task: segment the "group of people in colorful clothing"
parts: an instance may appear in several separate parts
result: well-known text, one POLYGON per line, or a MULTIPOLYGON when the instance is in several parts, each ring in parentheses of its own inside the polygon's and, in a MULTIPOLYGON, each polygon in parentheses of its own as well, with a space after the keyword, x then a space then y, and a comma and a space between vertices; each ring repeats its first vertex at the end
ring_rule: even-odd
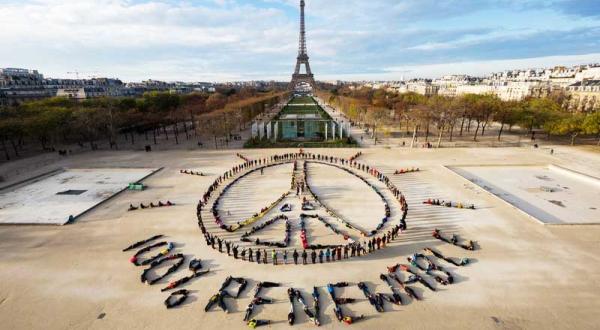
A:
MULTIPOLYGON (((309 153, 302 151, 298 153, 288 153, 255 160, 247 160, 242 164, 236 166, 218 177, 209 188, 197 205, 198 224, 205 238, 207 245, 238 258, 252 262, 263 263, 268 263, 269 255, 265 249, 255 248, 243 248, 208 232, 202 218, 202 211, 214 193, 218 190, 220 185, 244 171, 254 168, 233 180, 220 192, 211 209, 215 222, 220 228, 231 232, 237 230, 240 226, 226 226, 220 217, 218 207, 220 197, 237 181, 255 171, 278 165, 282 162, 298 160, 315 160, 348 166, 366 172, 385 184, 400 204, 402 215, 400 222, 383 235, 375 236, 378 231, 383 228, 384 223, 379 224, 376 230, 362 235, 366 238, 363 242, 352 242, 345 245, 324 247, 320 249, 315 249, 310 246, 299 253, 296 249, 292 252, 275 250, 271 250, 271 262, 276 265, 280 264, 279 259, 284 264, 288 263, 288 253, 297 265, 300 257, 303 264, 308 264, 309 259, 312 263, 337 261, 343 258, 353 257, 373 252, 384 247, 402 231, 406 229, 406 219, 408 208, 405 197, 389 178, 375 168, 354 161, 336 157, 309 153), (312 250, 309 255, 308 250, 312 250)), ((390 207, 386 202, 386 221, 390 214, 390 207)))
POLYGON ((242 260, 259 264, 267 264, 271 263, 274 265, 287 264, 304 265, 339 261, 368 254, 384 248, 393 240, 396 239, 401 232, 406 229, 406 224, 402 222, 380 236, 374 237, 361 242, 354 242, 346 245, 328 246, 321 249, 306 248, 301 250, 300 252, 296 249, 292 250, 284 249, 283 250, 273 249, 269 253, 265 248, 261 249, 256 247, 240 248, 239 246, 205 231, 204 235, 207 245, 218 251, 242 260))
POLYGON ((475 210, 475 208, 474 204, 465 204, 458 202, 460 203, 454 203, 450 201, 443 201, 445 200, 440 201, 439 199, 429 199, 423 202, 423 204, 425 204, 435 206, 441 206, 457 208, 462 209, 470 209, 475 210))

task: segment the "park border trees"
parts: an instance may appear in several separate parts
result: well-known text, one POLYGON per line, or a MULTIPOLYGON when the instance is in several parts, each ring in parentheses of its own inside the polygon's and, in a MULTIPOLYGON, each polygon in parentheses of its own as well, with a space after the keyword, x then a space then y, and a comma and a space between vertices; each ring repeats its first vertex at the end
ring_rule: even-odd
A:
POLYGON ((536 130, 542 130, 549 135, 568 136, 574 144, 577 137, 584 135, 592 135, 596 137, 600 146, 600 136, 599 111, 581 114, 569 112, 560 105, 564 96, 558 98, 555 94, 545 98, 529 98, 519 101, 504 101, 491 94, 466 94, 453 97, 445 97, 437 95, 426 96, 412 92, 398 93, 381 89, 374 90, 366 87, 337 87, 334 92, 320 91, 318 95, 343 112, 353 121, 369 125, 373 124, 373 115, 369 113, 380 108, 389 110, 390 115, 386 118, 378 118, 378 122, 384 123, 397 127, 400 132, 405 125, 407 137, 412 130, 413 138, 411 148, 421 132, 428 146, 431 124, 437 131, 437 147, 441 146, 444 134, 448 134, 448 139, 451 143, 454 138, 454 131, 460 123, 459 137, 465 133, 472 134, 474 143, 478 141, 478 137, 484 135, 492 123, 497 123, 499 128, 496 141, 501 141, 506 128, 510 131, 516 126, 526 131, 534 142, 536 130), (473 123, 477 124, 472 131, 473 123))
POLYGON ((262 92, 249 88, 243 88, 239 90, 229 88, 213 93, 201 92, 183 95, 166 92, 149 92, 138 98, 126 97, 119 98, 107 97, 79 100, 57 97, 27 102, 17 106, 0 108, 0 145, 4 159, 9 160, 21 157, 26 149, 31 153, 51 151, 78 144, 80 148, 95 150, 102 144, 119 150, 119 140, 135 145, 137 135, 150 141, 150 132, 155 145, 159 143, 158 137, 169 139, 177 145, 181 142, 180 136, 182 132, 187 140, 199 134, 208 125, 199 125, 205 115, 213 112, 222 113, 220 120, 211 126, 221 129, 218 134, 230 134, 235 129, 241 129, 258 114, 278 103, 287 94, 277 90, 262 92), (33 145, 39 145, 39 149, 33 145))

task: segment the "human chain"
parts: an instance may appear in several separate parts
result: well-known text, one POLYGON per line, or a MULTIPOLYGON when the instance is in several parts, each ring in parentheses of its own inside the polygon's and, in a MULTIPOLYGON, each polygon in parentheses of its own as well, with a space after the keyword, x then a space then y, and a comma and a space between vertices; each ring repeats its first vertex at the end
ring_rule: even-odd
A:
MULTIPOLYGON (((241 179, 257 171, 261 171, 266 168, 294 162, 297 170, 296 161, 301 160, 335 166, 356 176, 369 185, 384 200, 385 216, 374 231, 367 233, 363 231, 364 241, 360 242, 354 241, 342 246, 327 247, 326 249, 313 249, 310 256, 312 260, 321 260, 334 261, 349 257, 356 257, 379 250, 397 237, 399 233, 406 229, 406 219, 408 208, 405 197, 389 178, 374 168, 367 165, 337 157, 302 152, 296 153, 290 153, 254 160, 249 160, 233 167, 217 178, 210 186, 199 202, 197 208, 198 224, 205 238, 207 245, 224 253, 225 251, 236 259, 240 258, 251 262, 268 263, 268 254, 266 250, 243 248, 208 231, 203 220, 202 211, 214 194, 218 192, 211 208, 211 212, 217 226, 225 231, 232 232, 257 221, 261 218, 285 198, 287 193, 269 206, 262 209, 251 218, 233 225, 228 225, 223 222, 219 209, 221 199, 225 192, 241 179), (369 174, 386 185, 400 205, 402 213, 400 223, 381 235, 376 234, 389 219, 391 212, 389 205, 377 187, 369 183, 366 179, 350 170, 346 167, 357 169, 369 174), (219 190, 220 185, 225 185, 223 189, 219 190)), ((278 259, 281 254, 283 263, 287 263, 288 250, 282 251, 272 250, 271 255, 272 264, 279 264, 278 259)), ((302 251, 302 255, 295 250, 291 256, 297 255, 294 259, 296 264, 301 255, 305 261, 309 257, 307 251, 302 251)), ((306 181, 306 166, 303 167, 304 179, 303 185, 318 202, 318 197, 311 191, 306 181)), ((349 223, 344 222, 347 227, 357 229, 349 223)), ((339 219, 344 220, 328 209, 331 214, 339 219)), ((310 245, 306 243, 306 247, 310 249, 310 245)))

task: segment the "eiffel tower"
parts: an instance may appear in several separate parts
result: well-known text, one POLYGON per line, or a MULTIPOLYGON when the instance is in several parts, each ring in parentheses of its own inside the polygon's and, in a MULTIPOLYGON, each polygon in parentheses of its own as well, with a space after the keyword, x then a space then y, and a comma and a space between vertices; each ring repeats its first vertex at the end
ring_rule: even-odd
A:
POLYGON ((289 90, 293 90, 301 83, 305 83, 311 86, 313 90, 316 89, 316 84, 314 78, 314 76, 311 71, 309 61, 309 57, 307 53, 304 10, 305 6, 305 1, 301 0, 300 3, 301 14, 300 17, 300 28, 299 47, 297 61, 294 74, 293 74, 291 82, 289 86, 289 90), (300 73, 301 65, 305 65, 306 71, 305 73, 300 73))

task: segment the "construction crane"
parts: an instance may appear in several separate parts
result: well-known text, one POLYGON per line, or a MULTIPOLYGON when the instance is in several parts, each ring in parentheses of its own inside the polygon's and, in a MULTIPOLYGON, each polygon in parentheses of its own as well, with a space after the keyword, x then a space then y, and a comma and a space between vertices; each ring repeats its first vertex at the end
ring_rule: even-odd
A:
MULTIPOLYGON (((77 80, 78 78, 79 80, 79 75, 82 74, 96 74, 100 73, 98 71, 82 72, 75 70, 77 71, 67 72, 67 74, 75 75, 77 80)), ((93 75, 92 78, 94 77, 93 75)))

